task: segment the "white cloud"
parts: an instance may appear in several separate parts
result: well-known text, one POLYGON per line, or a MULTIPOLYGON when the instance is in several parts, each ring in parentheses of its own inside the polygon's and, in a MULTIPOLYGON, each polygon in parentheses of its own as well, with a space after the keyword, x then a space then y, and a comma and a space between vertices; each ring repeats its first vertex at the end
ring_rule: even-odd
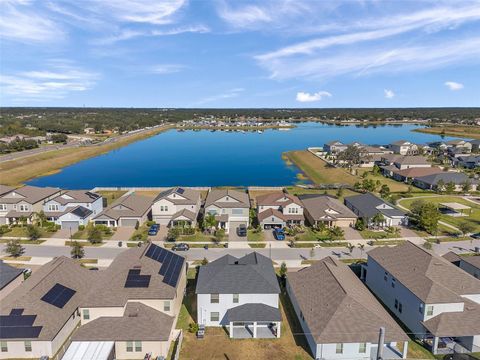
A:
POLYGON ((464 85, 460 83, 451 81, 447 81, 443 84, 446 86, 451 90, 453 91, 457 91, 463 89, 464 87, 464 85))
POLYGON ((65 35, 63 30, 45 15, 31 10, 29 1, 9 1, 3 0, 0 4, 0 37, 2 40, 6 39, 30 43, 37 43, 57 41, 62 39, 65 35))
POLYGON ((156 74, 160 74, 160 75, 176 73, 181 71, 185 69, 185 66, 180 64, 157 64, 151 68, 151 72, 156 74))
POLYGON ((299 102, 314 102, 319 101, 326 97, 330 97, 333 95, 332 94, 326 91, 320 91, 315 93, 299 92, 296 95, 296 100, 299 102))
POLYGON ((235 27, 244 28, 249 26, 253 24, 258 24, 260 22, 268 23, 272 21, 272 19, 265 9, 255 5, 249 5, 239 8, 233 9, 224 4, 218 11, 219 16, 225 21, 229 23, 235 27))
POLYGON ((245 91, 245 89, 243 88, 232 88, 223 93, 203 98, 194 104, 198 105, 202 105, 207 103, 216 102, 216 101, 225 99, 238 97, 241 93, 245 91))
POLYGON ((82 91, 86 91, 94 86, 99 77, 99 74, 87 71, 73 66, 69 63, 61 63, 56 61, 51 64, 47 70, 39 70, 29 71, 11 74, 1 74, 0 79, 0 88, 5 97, 9 97, 14 101, 19 99, 38 100, 60 99, 66 96, 71 92, 82 91))
POLYGON ((384 89, 384 94, 385 98, 390 99, 394 98, 395 96, 395 94, 393 90, 388 89, 384 89))

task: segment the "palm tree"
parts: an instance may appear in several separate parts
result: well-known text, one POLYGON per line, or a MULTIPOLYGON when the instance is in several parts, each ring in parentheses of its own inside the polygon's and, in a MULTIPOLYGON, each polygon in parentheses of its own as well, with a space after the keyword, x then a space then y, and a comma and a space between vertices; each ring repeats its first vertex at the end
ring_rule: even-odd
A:
POLYGON ((384 223, 385 219, 382 213, 379 212, 375 214, 372 219, 373 224, 377 227, 379 227, 384 223))
POLYGON ((364 247, 365 249, 365 244, 361 243, 363 244, 358 244, 358 249, 359 247, 362 256, 363 258, 364 247))
POLYGON ((28 220, 26 216, 23 215, 18 218, 18 223, 19 221, 22 227, 25 226, 28 220))
POLYGON ((217 228, 218 222, 213 214, 208 214, 204 219, 204 228, 207 229, 217 228))
POLYGON ((42 210, 38 212, 34 212, 33 215, 39 222, 40 223, 40 227, 43 227, 43 225, 47 220, 47 218, 43 210, 42 210))
POLYGON ((346 246, 346 247, 349 251, 350 255, 351 255, 355 247, 355 246, 350 243, 349 242, 346 246))

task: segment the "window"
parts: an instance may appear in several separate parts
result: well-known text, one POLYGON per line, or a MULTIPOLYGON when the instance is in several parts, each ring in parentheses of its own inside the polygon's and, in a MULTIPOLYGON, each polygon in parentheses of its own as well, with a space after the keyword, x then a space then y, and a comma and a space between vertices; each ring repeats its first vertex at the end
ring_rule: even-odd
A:
POLYGON ((210 315, 210 319, 212 322, 216 322, 219 321, 219 312, 211 312, 210 315))
POLYGON ((8 342, 2 341, 0 343, 1 352, 8 352, 8 348, 7 343, 8 342))
POLYGON ((391 287, 394 288, 395 288, 396 280, 397 279, 392 278, 391 287))
POLYGON ((432 306, 427 306, 427 316, 431 316, 433 315, 433 311, 434 307, 432 306))
POLYGON ((342 354, 343 352, 343 343, 337 343, 336 346, 336 354, 342 354))
POLYGON ((170 301, 164 301, 164 310, 165 312, 169 312, 170 310, 170 301))
POLYGON ((126 344, 126 351, 129 352, 133 352, 133 342, 131 341, 127 341, 126 344))
POLYGON ((59 208, 57 204, 49 204, 48 206, 48 210, 51 211, 58 211, 59 208))
POLYGON ((424 310, 424 305, 425 304, 421 303, 419 305, 419 311, 422 315, 424 310))
POLYGON ((137 352, 141 352, 142 350, 142 342, 140 341, 135 341, 135 351, 137 352))
POLYGON ((211 303, 219 303, 219 294, 211 294, 211 303))
POLYGON ((233 294, 233 303, 239 303, 239 294, 233 294))
POLYGON ((83 309, 82 311, 83 315, 83 319, 85 320, 89 320, 90 318, 89 314, 89 310, 87 309, 83 309))
POLYGON ((25 205, 21 204, 19 208, 21 212, 22 211, 28 211, 28 205, 25 205))
POLYGON ((384 274, 384 280, 387 281, 388 279, 388 274, 386 271, 384 274))
POLYGON ((360 343, 359 346, 359 353, 366 353, 366 343, 360 343))
POLYGON ((394 305, 395 309, 398 309, 398 301, 399 300, 395 299, 395 304, 394 305))
POLYGON ((399 303, 398 308, 399 313, 402 313, 402 307, 403 309, 402 304, 403 303, 399 303))
POLYGON ((7 205, 5 204, 0 204, 0 211, 4 211, 7 210, 7 205))
POLYGON ((232 215, 242 215, 243 213, 243 209, 239 208, 241 209, 237 208, 233 208, 235 209, 232 209, 232 215))
POLYGON ((31 352, 32 350, 32 346, 31 341, 24 341, 25 352, 31 352))

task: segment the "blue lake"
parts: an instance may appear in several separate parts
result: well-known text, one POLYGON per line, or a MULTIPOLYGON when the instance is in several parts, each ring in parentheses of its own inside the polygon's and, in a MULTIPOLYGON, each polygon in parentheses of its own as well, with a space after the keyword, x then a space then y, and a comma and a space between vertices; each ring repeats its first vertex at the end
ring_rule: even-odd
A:
POLYGON ((268 186, 289 185, 297 182, 298 169, 293 166, 287 166, 280 156, 286 151, 304 149, 315 146, 322 146, 326 142, 337 140, 348 142, 358 141, 367 144, 387 144, 397 140, 406 139, 418 143, 423 143, 440 140, 441 136, 411 132, 417 125, 389 125, 373 127, 339 126, 316 123, 302 123, 290 131, 267 130, 262 133, 241 132, 182 131, 171 130, 99 156, 85 160, 65 168, 60 173, 31 180, 28 184, 40 186, 56 186, 64 188, 92 188, 96 186, 172 186, 176 185, 191 186, 247 186, 251 185, 268 186))

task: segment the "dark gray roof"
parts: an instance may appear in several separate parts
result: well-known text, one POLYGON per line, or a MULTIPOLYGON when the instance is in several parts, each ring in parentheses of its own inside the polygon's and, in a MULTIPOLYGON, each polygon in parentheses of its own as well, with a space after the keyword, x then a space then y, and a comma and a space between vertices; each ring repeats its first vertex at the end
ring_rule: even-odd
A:
POLYGON ((268 258, 255 252, 253 252, 238 259, 230 255, 226 255, 206 265, 200 267, 196 289, 196 294, 210 294, 214 293, 223 294, 279 294, 280 290, 275 272, 273 266, 272 261, 268 258))
POLYGON ((379 212, 386 216, 390 217, 395 216, 404 216, 405 213, 391 204, 387 203, 382 199, 370 193, 366 193, 364 194, 347 197, 345 199, 345 203, 347 206, 351 205, 352 207, 357 209, 361 217, 365 217, 370 218, 374 216, 379 212))
POLYGON ((465 183, 468 179, 471 183, 476 183, 476 181, 469 178, 466 174, 462 173, 452 172, 444 172, 435 174, 417 178, 417 180, 430 185, 436 185, 442 179, 445 184, 451 182, 452 182, 458 185, 465 183))
POLYGON ((235 307, 228 310, 225 315, 228 322, 241 321, 281 321, 281 315, 279 309, 274 307, 269 306, 264 304, 256 303, 249 303, 251 304, 246 304, 235 307))
POLYGON ((82 206, 78 206, 69 212, 81 218, 82 219, 84 219, 89 216, 93 213, 91 210, 86 208, 82 206))
POLYGON ((21 269, 16 268, 4 263, 3 260, 0 260, 0 289, 2 289, 21 274, 23 270, 21 269))

